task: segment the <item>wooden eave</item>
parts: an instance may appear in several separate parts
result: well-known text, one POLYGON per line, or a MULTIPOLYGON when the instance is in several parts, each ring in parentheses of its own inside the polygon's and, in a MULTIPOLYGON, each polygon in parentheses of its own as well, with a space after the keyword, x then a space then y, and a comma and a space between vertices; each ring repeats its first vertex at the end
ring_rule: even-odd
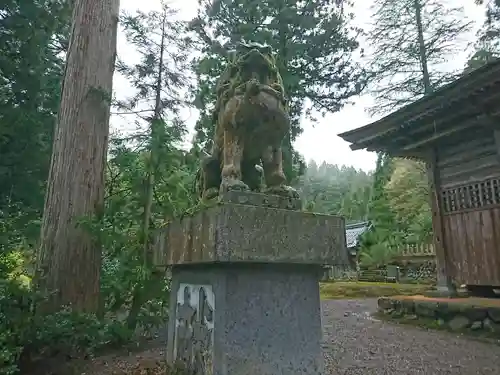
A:
POLYGON ((437 143, 441 142, 448 137, 471 132, 479 126, 498 126, 500 113, 500 58, 472 72, 437 90, 431 95, 426 96, 398 110, 379 120, 359 128, 338 135, 350 143, 353 150, 364 149, 371 151, 383 151, 395 156, 414 158, 422 158, 428 148, 437 143))

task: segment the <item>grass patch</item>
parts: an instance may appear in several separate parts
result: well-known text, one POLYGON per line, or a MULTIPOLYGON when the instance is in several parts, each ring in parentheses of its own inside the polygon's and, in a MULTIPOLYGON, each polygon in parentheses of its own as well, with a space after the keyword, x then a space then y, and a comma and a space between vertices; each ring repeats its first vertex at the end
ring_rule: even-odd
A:
POLYGON ((411 284, 386 283, 382 282, 328 282, 326 283, 320 283, 320 293, 321 299, 350 299, 375 298, 384 296, 407 295, 413 295, 425 293, 433 288, 429 285, 411 284))

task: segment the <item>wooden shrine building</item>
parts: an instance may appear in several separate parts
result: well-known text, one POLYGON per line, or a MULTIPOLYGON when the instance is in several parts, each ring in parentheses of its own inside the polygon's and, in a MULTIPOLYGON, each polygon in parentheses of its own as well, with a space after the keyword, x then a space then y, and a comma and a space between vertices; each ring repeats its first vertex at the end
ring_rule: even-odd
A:
POLYGON ((438 272, 438 289, 449 290, 455 286, 466 284, 470 290, 490 290, 500 286, 500 60, 496 60, 468 74, 409 105, 371 124, 340 134, 342 138, 350 143, 353 150, 364 149, 383 152, 393 156, 422 160, 427 163, 433 215, 434 243, 438 272))

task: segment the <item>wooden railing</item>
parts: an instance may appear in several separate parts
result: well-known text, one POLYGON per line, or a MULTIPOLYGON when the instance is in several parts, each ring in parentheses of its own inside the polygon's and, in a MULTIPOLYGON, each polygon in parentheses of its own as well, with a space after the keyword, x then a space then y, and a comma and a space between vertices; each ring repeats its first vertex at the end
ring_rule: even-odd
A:
POLYGON ((407 257, 430 256, 435 256, 435 253, 433 244, 420 244, 418 245, 406 245, 403 247, 398 249, 399 258, 400 257, 407 257))
POLYGON ((357 276, 358 281, 373 282, 384 282, 388 281, 387 278, 387 271, 384 269, 374 269, 370 270, 366 269, 364 270, 360 270, 358 273, 358 278, 357 276))
POLYGON ((353 281, 376 282, 396 282, 409 283, 413 282, 428 283, 435 283, 436 274, 435 263, 431 262, 425 262, 424 264, 413 266, 401 266, 390 265, 376 269, 362 268, 357 271, 350 269, 341 270, 334 267, 325 267, 323 278, 324 281, 330 281, 334 280, 341 281, 353 281))

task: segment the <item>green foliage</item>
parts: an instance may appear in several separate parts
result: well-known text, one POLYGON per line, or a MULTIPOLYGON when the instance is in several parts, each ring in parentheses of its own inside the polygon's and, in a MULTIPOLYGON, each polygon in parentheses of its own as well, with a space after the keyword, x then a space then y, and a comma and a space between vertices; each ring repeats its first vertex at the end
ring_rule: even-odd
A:
POLYGON ((0 7, 0 177, 0 247, 11 241, 18 241, 22 237, 32 245, 39 234, 39 217, 43 206, 45 181, 47 177, 56 112, 59 105, 60 83, 63 67, 63 61, 60 54, 64 47, 68 26, 67 10, 66 2, 37 0, 28 2, 20 0, 6 0, 0 7))
POLYGON ((430 194, 427 176, 426 166, 421 162, 417 162, 406 159, 396 159, 394 162, 394 169, 390 179, 387 183, 385 187, 389 201, 390 207, 395 214, 395 218, 397 225, 403 232, 403 241, 406 243, 426 243, 431 240, 432 232, 432 217, 430 205, 430 194))
POLYGON ((387 242, 377 239, 373 245, 367 249, 362 251, 360 255, 360 265, 368 267, 377 268, 388 264, 393 258, 396 254, 396 249, 387 242))
POLYGON ((134 47, 140 58, 139 63, 129 64, 121 57, 117 65, 117 71, 127 79, 135 90, 135 94, 125 100, 115 103, 117 107, 127 111, 121 114, 134 115, 136 120, 150 122, 154 116, 171 120, 178 116, 180 108, 186 103, 180 90, 189 87, 188 76, 189 68, 187 59, 191 41, 183 32, 185 26, 182 22, 174 20, 178 11, 163 3, 161 11, 153 11, 146 13, 138 10, 134 13, 123 13, 120 18, 121 26, 125 34, 127 42, 134 47), (155 102, 159 91, 159 103, 155 102))
POLYGON ((429 242, 432 232, 432 226, 426 170, 424 164, 402 159, 393 159, 384 154, 379 154, 374 174, 357 170, 351 167, 340 167, 324 163, 319 166, 315 162, 310 162, 305 172, 296 185, 302 196, 306 210, 323 213, 341 215, 345 217, 348 223, 370 220, 374 229, 362 237, 360 246, 361 250, 360 260, 363 265, 372 266, 384 265, 396 255, 399 248, 406 244, 417 244, 429 242))
POLYGON ((113 319, 99 320, 95 315, 76 313, 67 308, 50 315, 34 314, 33 307, 45 297, 32 290, 24 269, 22 254, 18 252, 4 252, 0 256, 0 374, 10 375, 18 373, 19 366, 46 358, 59 357, 67 358, 87 356, 111 345, 117 345, 128 341, 132 334, 123 323, 113 319))
POLYGON ((374 174, 372 198, 371 198, 368 218, 376 227, 378 231, 383 231, 387 232, 395 228, 395 222, 394 213, 390 210, 389 199, 385 187, 387 183, 390 179, 393 172, 393 160, 387 155, 380 152, 377 156, 376 168, 374 174))
POLYGON ((183 103, 180 89, 187 83, 186 66, 189 41, 182 33, 182 24, 173 20, 176 11, 164 4, 162 10, 148 13, 123 14, 122 22, 128 41, 135 46, 141 57, 139 64, 128 65, 123 60, 118 69, 131 83, 136 91, 132 97, 118 103, 118 108, 127 108, 125 114, 133 116, 142 128, 136 133, 125 138, 115 137, 111 140, 105 201, 106 209, 103 225, 98 229, 101 241, 104 245, 104 271, 102 291, 106 312, 128 311, 127 324, 131 330, 140 322, 142 329, 166 319, 168 300, 168 281, 163 274, 156 272, 152 264, 151 245, 154 231, 181 214, 194 204, 195 199, 191 191, 194 175, 194 162, 189 154, 179 149, 185 133, 184 125, 178 116, 183 103))
POLYGON ((397 253, 399 249, 408 244, 416 244, 427 243, 431 240, 432 232, 432 219, 428 183, 425 164, 404 159, 395 159, 383 154, 379 154, 374 175, 374 182, 369 214, 369 218, 375 229, 364 236, 361 242, 361 249, 360 262, 367 266, 378 266, 388 264, 397 253))
POLYGON ((304 201, 306 210, 323 213, 336 214, 344 216, 348 222, 353 222, 365 220, 368 212, 372 181, 372 177, 370 173, 366 173, 351 167, 332 165, 324 163, 319 166, 312 160, 308 165, 303 176, 299 180, 296 185, 304 201))
MULTIPOLYGON (((106 198, 106 208, 104 222, 98 230, 104 249, 103 270, 101 290, 106 306, 105 310, 110 312, 129 311, 132 302, 134 290, 143 285, 152 275, 153 269, 144 263, 144 258, 141 235, 144 211, 145 192, 144 188, 147 154, 143 149, 132 149, 126 146, 124 140, 112 139, 111 156, 108 163, 108 180, 106 198)), ((184 162, 187 156, 175 148, 162 154, 162 159, 169 162, 161 163, 157 172, 150 222, 152 228, 160 228, 169 221, 178 216, 195 203, 190 188, 193 182, 193 171, 184 162)), ((162 276, 149 292, 151 297, 146 302, 145 309, 156 309, 159 319, 165 318, 168 294, 168 281, 162 276)))

